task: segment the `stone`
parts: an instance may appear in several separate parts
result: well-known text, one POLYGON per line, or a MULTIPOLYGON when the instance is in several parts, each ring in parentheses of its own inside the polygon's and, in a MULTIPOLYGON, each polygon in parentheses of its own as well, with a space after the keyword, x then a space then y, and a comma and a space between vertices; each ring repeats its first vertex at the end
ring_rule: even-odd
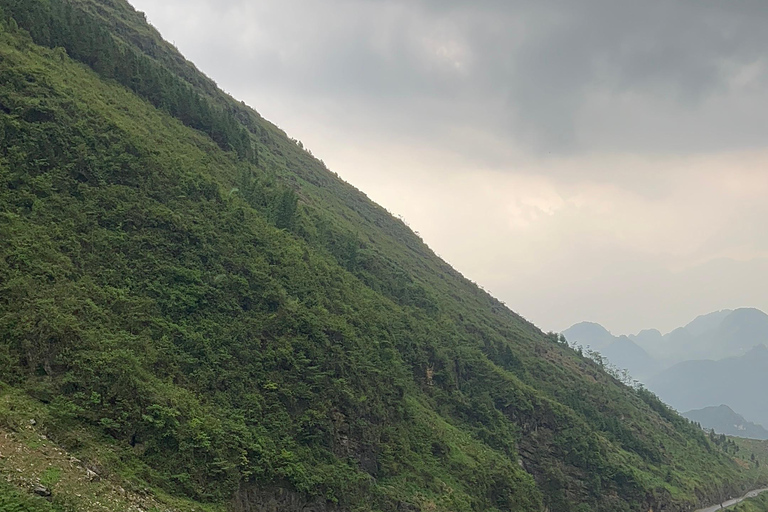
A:
POLYGON ((33 488, 33 492, 37 495, 43 497, 50 497, 52 493, 50 489, 40 484, 36 484, 33 488))

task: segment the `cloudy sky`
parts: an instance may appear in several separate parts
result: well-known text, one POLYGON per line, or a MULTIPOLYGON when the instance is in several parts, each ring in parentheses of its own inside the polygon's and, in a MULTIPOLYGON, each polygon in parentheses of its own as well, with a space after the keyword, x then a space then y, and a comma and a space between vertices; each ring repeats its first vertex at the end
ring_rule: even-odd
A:
POLYGON ((448 262, 545 330, 561 330, 580 320, 598 321, 617 334, 653 327, 668 331, 702 313, 747 305, 768 311, 768 56, 768 4, 762 0, 549 0, 473 0, 130 0, 162 34, 226 90, 299 139, 336 172, 406 221, 448 262))

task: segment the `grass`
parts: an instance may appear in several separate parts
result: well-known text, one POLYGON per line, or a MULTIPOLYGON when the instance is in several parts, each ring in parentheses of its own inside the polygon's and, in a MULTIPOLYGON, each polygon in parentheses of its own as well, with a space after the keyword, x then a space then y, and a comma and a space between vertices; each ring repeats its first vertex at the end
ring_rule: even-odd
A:
POLYGON ((47 467, 43 472, 40 477, 41 484, 47 487, 51 487, 56 485, 61 480, 62 476, 62 469, 57 467, 47 467))
POLYGON ((41 497, 35 496, 27 492, 23 491, 3 480, 0 480, 0 511, 5 512, 65 512, 67 509, 52 503, 41 497))

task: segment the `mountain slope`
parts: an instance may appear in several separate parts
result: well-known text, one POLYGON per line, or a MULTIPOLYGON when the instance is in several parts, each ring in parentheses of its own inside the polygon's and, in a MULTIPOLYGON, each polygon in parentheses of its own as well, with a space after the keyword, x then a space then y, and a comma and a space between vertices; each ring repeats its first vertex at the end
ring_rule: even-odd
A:
POLYGON ((95 458, 111 453, 113 477, 216 509, 347 510, 611 510, 684 509, 711 496, 744 486, 752 476, 648 392, 626 388, 590 361, 540 331, 455 272, 403 224, 332 173, 278 129, 216 89, 122 1, 0 0, 5 13, 0 42, 0 379, 6 383, 0 418, 8 428, 22 428, 9 420, 28 396, 36 402, 39 429, 69 450, 95 458))
POLYGON ((748 421, 725 405, 707 407, 702 409, 689 411, 683 414, 687 418, 702 425, 703 429, 713 429, 715 432, 732 436, 762 440, 768 440, 768 431, 762 426, 748 421))

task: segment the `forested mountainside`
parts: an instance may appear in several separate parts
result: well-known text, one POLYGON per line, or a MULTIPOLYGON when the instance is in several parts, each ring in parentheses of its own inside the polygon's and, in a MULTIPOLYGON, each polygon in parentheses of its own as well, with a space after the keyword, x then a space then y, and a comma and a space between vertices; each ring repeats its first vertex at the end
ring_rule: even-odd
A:
MULTIPOLYGON (((685 510, 745 487, 762 477, 647 392, 626 387, 593 362, 531 325, 441 261, 410 229, 342 180, 276 127, 216 88, 122 0, 0 0, 0 427, 20 436, 31 427, 123 490, 150 494, 173 510, 592 511, 685 510)), ((60 494, 53 482, 50 510, 95 510, 80 493, 60 494)), ((6 459, 0 459, 2 474, 12 471, 6 459)))

